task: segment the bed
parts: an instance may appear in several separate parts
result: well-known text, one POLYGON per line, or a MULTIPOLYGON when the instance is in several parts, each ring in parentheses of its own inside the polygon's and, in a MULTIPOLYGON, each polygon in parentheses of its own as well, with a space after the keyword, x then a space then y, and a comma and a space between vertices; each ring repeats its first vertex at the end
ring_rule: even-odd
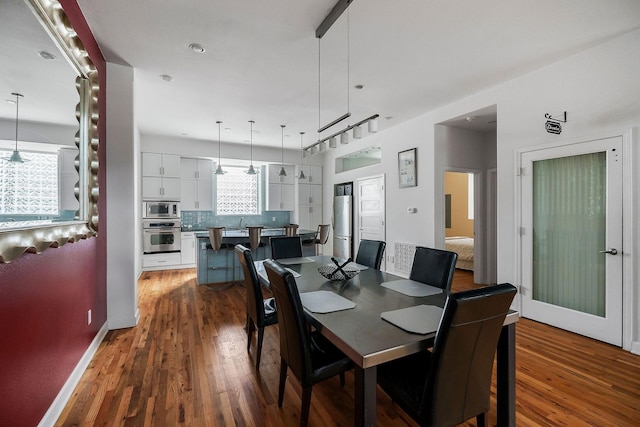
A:
POLYGON ((458 259, 455 268, 473 271, 474 263, 474 238, 463 236, 445 237, 445 246, 446 250, 458 253, 458 259))

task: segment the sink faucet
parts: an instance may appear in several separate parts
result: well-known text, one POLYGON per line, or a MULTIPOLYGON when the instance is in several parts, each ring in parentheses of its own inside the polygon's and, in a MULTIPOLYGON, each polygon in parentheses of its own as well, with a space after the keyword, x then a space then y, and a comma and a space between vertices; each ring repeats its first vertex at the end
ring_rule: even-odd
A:
POLYGON ((244 217, 241 217, 239 223, 239 228, 242 228, 242 223, 244 219, 244 217))

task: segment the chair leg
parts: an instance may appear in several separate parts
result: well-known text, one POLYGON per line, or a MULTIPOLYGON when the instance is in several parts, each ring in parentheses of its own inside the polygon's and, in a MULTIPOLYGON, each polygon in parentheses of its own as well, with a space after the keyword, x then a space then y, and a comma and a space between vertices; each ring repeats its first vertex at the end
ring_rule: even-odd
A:
POLYGON ((252 320, 248 319, 247 328, 247 335, 248 339, 247 346, 247 351, 251 350, 250 349, 251 339, 254 328, 254 324, 252 320))
POLYGON ((262 347, 263 341, 264 331, 264 327, 260 327, 259 329, 258 327, 257 344, 256 367, 256 370, 259 370, 259 366, 260 364, 262 347))
POLYGON ((487 424, 487 414, 486 412, 476 416, 476 421, 477 427, 485 427, 487 424))
POLYGON ((301 411, 300 426, 305 427, 308 425, 308 421, 310 409, 311 398, 312 390, 312 386, 303 388, 302 393, 302 404, 301 411))
POLYGON ((279 382, 278 401, 278 407, 282 407, 286 378, 288 366, 284 359, 282 358, 281 357, 280 376, 279 382))

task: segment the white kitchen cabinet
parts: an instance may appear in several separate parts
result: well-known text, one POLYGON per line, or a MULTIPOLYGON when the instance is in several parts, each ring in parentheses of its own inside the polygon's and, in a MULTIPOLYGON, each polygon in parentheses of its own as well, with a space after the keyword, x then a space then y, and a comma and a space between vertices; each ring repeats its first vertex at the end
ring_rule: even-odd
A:
POLYGON ((181 193, 181 210, 192 210, 209 211, 213 210, 213 181, 212 174, 213 168, 211 160, 184 158, 181 161, 181 177, 180 181, 181 193))
POLYGON ((196 262, 196 238, 194 232, 181 232, 181 267, 194 267, 196 262))
POLYGON ((179 155, 142 152, 142 175, 150 177, 161 177, 180 178, 181 168, 181 159, 179 155))
POLYGON ((298 192, 299 196, 298 203, 302 205, 322 205, 322 185, 311 184, 300 182, 298 185, 298 192))
POLYGON ((278 175, 281 169, 281 164, 269 164, 267 167, 267 210, 274 211, 294 211, 295 207, 295 167, 292 165, 284 165, 287 176, 282 177, 278 175))
POLYGON ((295 190, 293 184, 276 184, 267 184, 267 210, 272 211, 293 211, 295 208, 295 190))
POLYGON ((178 252, 173 252, 171 253, 144 254, 142 258, 142 266, 145 271, 154 270, 158 270, 180 268, 181 258, 181 254, 178 252))
POLYGON ((322 185, 323 179, 322 170, 322 166, 310 165, 303 165, 298 167, 298 172, 300 168, 304 171, 306 179, 302 181, 311 184, 315 184, 322 185))
POLYGON ((142 193, 143 199, 168 200, 180 201, 180 157, 176 155, 142 152, 142 193))
POLYGON ((180 178, 147 177, 142 177, 142 193, 143 199, 152 200, 169 200, 180 201, 180 178))
POLYGON ((281 164, 268 164, 267 167, 267 183, 270 184, 276 184, 276 183, 293 185, 295 182, 295 167, 292 165, 283 165, 287 176, 279 176, 282 166, 281 164))
POLYGON ((322 217, 322 205, 298 205, 298 223, 301 229, 316 230, 318 225, 323 224, 322 217))

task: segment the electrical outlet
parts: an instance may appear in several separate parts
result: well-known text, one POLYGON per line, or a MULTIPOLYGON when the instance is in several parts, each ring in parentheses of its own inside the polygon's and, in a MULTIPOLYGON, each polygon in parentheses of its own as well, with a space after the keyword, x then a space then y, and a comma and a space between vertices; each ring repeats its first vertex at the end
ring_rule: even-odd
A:
POLYGON ((87 318, 88 324, 89 326, 92 322, 92 311, 90 308, 88 311, 88 316, 87 318))
POLYGON ((389 258, 389 262, 391 263, 395 263, 394 256, 390 255, 389 258))
POLYGON ((272 217, 272 222, 275 222, 276 221, 276 217, 272 217))

